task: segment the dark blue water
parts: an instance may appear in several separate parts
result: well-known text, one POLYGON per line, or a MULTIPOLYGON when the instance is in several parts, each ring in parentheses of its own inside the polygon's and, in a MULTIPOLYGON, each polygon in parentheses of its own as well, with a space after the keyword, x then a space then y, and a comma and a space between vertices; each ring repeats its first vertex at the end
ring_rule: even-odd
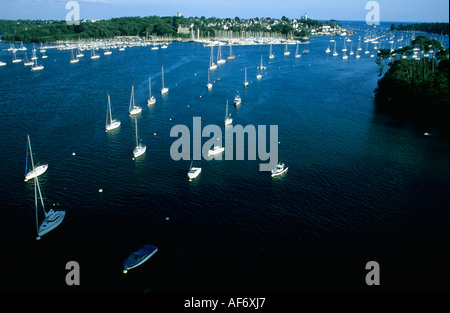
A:
MULTIPOLYGON (((275 59, 268 60, 269 46, 234 46, 235 60, 229 60, 212 73, 213 89, 208 92, 206 87, 210 48, 197 43, 174 42, 168 49, 152 51, 147 47, 129 49, 92 61, 88 54, 77 64, 69 64, 70 51, 48 50, 44 71, 32 72, 21 64, 12 64, 10 52, 0 51, 0 60, 9 63, 0 69, 0 161, 2 172, 0 180, 0 278, 2 291, 105 291, 134 292, 255 291, 278 292, 318 291, 372 291, 365 283, 365 263, 375 260, 381 265, 381 291, 448 291, 449 156, 448 135, 433 126, 400 121, 374 110, 373 93, 378 77, 374 60, 363 54, 358 60, 351 56, 347 61, 324 54, 330 38, 310 38, 310 53, 295 60, 295 46, 290 46, 291 56, 283 56, 284 45, 274 46, 275 59), (175 139, 170 137, 170 128, 180 123, 192 129, 192 116, 201 116, 203 126, 214 124, 222 126, 226 99, 231 103, 237 90, 244 99, 240 107, 229 106, 234 125, 278 125, 279 159, 289 165, 289 171, 281 177, 271 178, 269 173, 259 171, 260 160, 228 161, 224 160, 196 161, 203 169, 198 179, 189 183, 186 176, 191 161, 173 161, 168 150, 175 139), (48 209, 57 201, 66 211, 66 218, 58 228, 36 241, 33 182, 24 183, 26 134, 30 134, 35 160, 49 164, 49 170, 39 178, 48 209), (135 138, 134 120, 127 115, 132 83, 135 87, 136 103, 144 107, 138 121, 140 136, 147 146, 146 155, 132 161, 135 138), (148 243, 160 249, 147 263, 123 276, 122 264, 130 252, 148 243), (114 116, 123 123, 117 131, 104 133, 107 93, 111 96, 114 116), (67 261, 80 263, 81 285, 68 287, 65 283, 67 261), (152 78, 153 92, 158 100, 154 106, 147 107, 148 75, 152 78), (170 89, 169 94, 161 97, 161 64, 165 70, 165 83, 170 89), (261 80, 255 80, 261 54, 267 68, 261 80), (244 67, 248 68, 249 88, 243 88, 244 67)), ((0 50, 8 48, 9 44, 1 43, 0 50)))

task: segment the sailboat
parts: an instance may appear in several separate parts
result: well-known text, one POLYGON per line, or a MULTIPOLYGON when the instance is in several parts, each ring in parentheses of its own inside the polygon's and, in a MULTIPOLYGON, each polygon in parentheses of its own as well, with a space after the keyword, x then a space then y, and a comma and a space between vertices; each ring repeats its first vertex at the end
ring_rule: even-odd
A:
POLYGON ((211 82, 210 81, 210 71, 208 68, 208 82, 206 86, 208 90, 211 90, 213 86, 211 82))
POLYGON ((236 106, 240 105, 242 101, 241 97, 240 96, 238 92, 234 99, 234 102, 236 106))
POLYGON ((13 58, 12 63, 17 63, 22 62, 22 59, 18 59, 16 56, 16 52, 17 51, 13 50, 13 58))
POLYGON ((326 53, 330 53, 331 51, 329 45, 325 51, 326 53))
POLYGON ((336 42, 335 40, 334 45, 333 56, 338 56, 338 54, 336 50, 336 42))
MULTIPOLYGON (((37 231, 37 235, 36 240, 40 240, 42 236, 46 234, 60 225, 64 218, 66 212, 63 210, 55 211, 51 209, 47 212, 45 209, 45 207, 37 176, 36 176, 34 180, 35 198, 36 225, 37 231), (45 218, 40 225, 39 223, 38 210, 38 197, 40 200, 41 204, 44 214, 45 218)), ((30 154, 33 171, 35 171, 30 139, 29 135, 27 135, 28 143, 30 154)))
POLYGON ((273 59, 274 58, 274 54, 272 52, 272 42, 270 45, 269 59, 273 59))
POLYGON ((228 114, 228 98, 226 102, 226 107, 225 122, 224 122, 226 127, 226 125, 228 125, 232 124, 232 119, 231 116, 230 118, 231 114, 228 114))
POLYGON ((256 77, 257 79, 261 79, 262 77, 262 71, 264 67, 264 69, 267 67, 263 66, 262 60, 263 56, 261 54, 261 65, 256 68, 261 72, 258 73, 256 77))
POLYGON ((81 51, 79 47, 78 46, 76 56, 77 58, 84 57, 84 55, 81 51))
POLYGON ((297 42, 295 54, 295 58, 300 58, 301 56, 301 54, 299 54, 299 43, 297 42))
POLYGON ((217 60, 217 64, 222 64, 226 63, 226 60, 222 58, 221 47, 219 44, 218 49, 217 60))
POLYGON ((78 63, 79 61, 79 59, 74 57, 73 48, 71 51, 71 58, 70 62, 71 64, 78 63))
POLYGON ((100 55, 96 55, 95 50, 96 48, 95 47, 91 49, 91 59, 96 59, 100 58, 100 55))
POLYGON ((163 65, 162 67, 162 84, 161 95, 162 95, 168 92, 170 90, 166 87, 164 87, 164 74, 163 65))
POLYGON ((235 59, 235 57, 232 50, 232 44, 230 41, 230 55, 226 58, 229 59, 235 59))
POLYGON ((24 181, 26 182, 29 180, 41 175, 46 172, 48 168, 48 164, 38 166, 33 169, 29 171, 28 170, 28 159, 29 149, 29 145, 27 142, 27 151, 26 160, 25 177, 24 181))
POLYGON ((210 64, 209 69, 212 70, 217 69, 217 65, 213 62, 213 46, 211 46, 210 64))
POLYGON ((31 69, 33 71, 43 70, 44 68, 44 66, 43 65, 39 65, 38 66, 37 61, 35 58, 34 63, 31 69))
POLYGON ((135 107, 134 90, 134 85, 132 85, 132 90, 130 99, 129 110, 129 114, 130 116, 135 115, 141 113, 142 109, 142 107, 136 106, 135 107))
POLYGON ((267 69, 265 68, 267 67, 263 65, 263 57, 261 54, 261 63, 259 67, 257 68, 261 70, 267 69))
POLYGON ((25 53, 25 57, 24 66, 31 66, 33 65, 33 61, 30 61, 28 60, 26 52, 25 53))
POLYGON ((111 107, 110 100, 110 96, 108 93, 108 105, 106 117, 106 132, 108 132, 110 130, 118 128, 121 124, 121 122, 115 119, 112 119, 111 107), (108 122, 109 119, 109 124, 108 122))
POLYGON ((151 79, 149 75, 149 98, 147 102, 149 106, 150 105, 155 104, 156 100, 156 98, 155 97, 151 95, 151 79))
POLYGON ((135 117, 136 140, 136 146, 133 151, 134 158, 136 158, 140 156, 146 152, 146 145, 141 142, 139 142, 138 131, 137 124, 137 120, 135 117))
POLYGON ((290 51, 288 49, 288 45, 286 42, 284 53, 285 57, 286 56, 290 55, 290 51))
POLYGON ((0 66, 5 66, 7 64, 4 62, 0 61, 0 66))
POLYGON ((194 167, 192 166, 193 162, 192 160, 191 162, 189 171, 187 175, 189 180, 190 181, 194 179, 200 174, 202 169, 198 167, 194 167))
POLYGON ((244 83, 244 87, 247 87, 249 84, 247 80, 247 68, 245 68, 245 76, 244 83))

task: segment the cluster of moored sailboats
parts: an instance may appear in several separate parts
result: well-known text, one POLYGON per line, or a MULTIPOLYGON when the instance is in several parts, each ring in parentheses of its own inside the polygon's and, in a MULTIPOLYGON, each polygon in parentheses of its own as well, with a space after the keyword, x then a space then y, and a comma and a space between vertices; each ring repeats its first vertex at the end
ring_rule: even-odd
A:
MULTIPOLYGON (((44 174, 48 170, 49 164, 39 165, 35 165, 32 152, 30 136, 27 134, 27 157, 25 177, 25 183, 34 179, 35 199, 36 223, 37 240, 41 239, 41 237, 59 226, 65 218, 66 212, 55 207, 47 210, 45 206, 44 200, 39 182, 39 176, 44 174), (32 170, 28 171, 28 161, 30 157, 32 170), (40 207, 44 214, 44 218, 39 218, 40 214, 40 207)), ((130 104, 128 108, 129 116, 134 118, 135 126, 135 133, 136 145, 133 150, 133 161, 141 156, 146 152, 147 148, 140 138, 138 130, 138 125, 136 116, 142 112, 142 107, 135 104, 134 94, 134 84, 131 88, 130 104)), ((121 126, 121 121, 113 117, 113 112, 110 95, 107 93, 107 100, 105 130, 107 132, 113 131, 121 126)), ((198 177, 201 172, 201 167, 194 166, 192 161, 187 176, 190 181, 198 177)), ((271 176, 277 176, 286 172, 288 168, 284 163, 279 163, 271 172, 271 176)), ((225 148, 221 146, 215 145, 208 151, 208 156, 213 156, 218 155, 224 152, 225 148)), ((228 110, 228 99, 225 106, 224 126, 232 125, 233 120, 228 110)), ((147 104, 152 105, 156 103, 156 99, 151 90, 151 79, 149 76, 149 92, 147 104)), ((162 66, 161 70, 162 82, 161 95, 167 94, 169 90, 164 81, 164 67, 162 66)), ((236 107, 243 103, 238 91, 233 101, 236 107)), ((267 68, 263 63, 263 58, 261 55, 261 62, 257 69, 261 72, 267 68)), ((218 64, 223 64, 226 62, 219 50, 218 57, 218 64)), ((247 67, 244 70, 245 75, 243 84, 246 88, 249 84, 247 80, 247 67)), ((226 59, 231 60, 236 57, 232 54, 226 59)), ((131 265, 124 265, 124 269, 129 269, 131 265)), ((212 69, 208 68, 208 73, 212 69)), ((155 253, 157 249, 152 249, 155 253)))

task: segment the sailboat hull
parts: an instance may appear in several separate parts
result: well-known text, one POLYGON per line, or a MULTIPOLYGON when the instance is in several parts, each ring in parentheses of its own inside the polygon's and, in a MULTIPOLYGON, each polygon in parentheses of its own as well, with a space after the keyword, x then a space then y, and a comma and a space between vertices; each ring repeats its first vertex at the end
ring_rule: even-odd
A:
POLYGON ((38 230, 38 237, 35 239, 40 239, 40 236, 42 236, 46 234, 54 229, 60 225, 64 218, 66 212, 61 210, 62 211, 57 211, 49 210, 51 211, 47 214, 45 219, 39 227, 38 230))
POLYGON ((135 158, 139 157, 140 156, 146 152, 146 146, 144 145, 140 145, 138 146, 133 150, 133 154, 135 158))
POLYGON ((135 115, 141 113, 142 109, 141 107, 136 107, 132 109, 129 113, 130 116, 135 115))
POLYGON ((34 171, 29 171, 25 177, 25 182, 42 174, 45 173, 48 168, 48 164, 44 164, 46 165, 42 165, 35 168, 34 171))
POLYGON ((108 131, 118 128, 121 124, 121 122, 119 121, 113 120, 110 124, 106 125, 106 131, 108 131))

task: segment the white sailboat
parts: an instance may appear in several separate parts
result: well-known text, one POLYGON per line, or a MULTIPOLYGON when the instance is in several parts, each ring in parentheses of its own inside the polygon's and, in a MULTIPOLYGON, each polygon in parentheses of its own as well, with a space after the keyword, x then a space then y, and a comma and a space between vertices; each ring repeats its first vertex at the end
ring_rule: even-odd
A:
POLYGON ((234 102, 236 106, 241 104, 242 100, 239 94, 239 93, 235 96, 234 101, 234 102))
POLYGON ((156 100, 156 99, 153 95, 152 97, 151 90, 151 79, 149 75, 149 98, 147 102, 148 106, 149 105, 155 104, 156 100))
POLYGON ((213 46, 211 46, 210 64, 209 69, 212 70, 217 69, 217 65, 213 62, 213 46))
POLYGON ((71 58, 70 62, 71 64, 78 63, 79 61, 79 59, 74 57, 73 48, 71 51, 71 58))
POLYGON ((7 64, 4 62, 0 61, 0 66, 5 66, 7 64))
POLYGON ((16 51, 14 49, 13 51, 13 58, 12 63, 17 63, 22 62, 22 59, 18 59, 16 55, 16 51))
POLYGON ((134 85, 132 85, 132 90, 130 99, 129 110, 129 114, 130 116, 135 115, 141 113, 142 109, 143 108, 135 105, 134 92, 134 85))
POLYGON ((43 65, 39 65, 38 66, 37 61, 35 58, 34 63, 31 69, 33 71, 43 70, 44 68, 44 66, 43 65))
POLYGON ((330 53, 331 51, 329 45, 325 51, 326 53, 330 53))
POLYGON ((141 142, 138 141, 140 141, 138 135, 137 120, 135 117, 136 140, 136 146, 133 151, 134 158, 136 158, 140 156, 146 152, 146 145, 141 142))
POLYGON ((192 165, 193 161, 191 161, 190 168, 188 174, 187 174, 189 181, 191 181, 197 177, 201 172, 202 169, 198 167, 193 167, 192 165))
POLYGON ((300 58, 301 56, 301 54, 299 52, 299 44, 298 41, 296 45, 295 58, 300 58))
POLYGON ((232 118, 230 116, 232 115, 228 113, 228 98, 226 102, 226 107, 225 122, 224 122, 226 127, 226 125, 228 125, 232 124, 232 118))
POLYGON ((210 81, 210 70, 208 67, 208 82, 206 86, 208 90, 211 90, 213 86, 211 82, 210 81))
POLYGON ((336 48, 336 42, 335 40, 334 45, 333 56, 338 56, 338 54, 336 48))
POLYGON ((24 181, 26 182, 29 180, 41 175, 46 172, 48 168, 48 164, 46 164, 34 167, 32 170, 28 171, 28 160, 29 148, 29 144, 27 141, 27 151, 26 160, 25 177, 24 181))
POLYGON ((161 95, 165 94, 170 90, 166 87, 164 87, 164 74, 163 65, 162 68, 162 84, 161 95))
POLYGON ((248 87, 249 84, 247 80, 247 68, 245 68, 245 76, 244 83, 244 87, 248 87))
POLYGON ((272 42, 270 45, 269 59, 273 59, 274 58, 274 54, 272 52, 272 42))
POLYGON ((263 57, 261 54, 261 63, 259 67, 257 68, 261 70, 267 69, 265 68, 267 67, 263 65, 263 57))
POLYGON ((110 102, 110 96, 108 93, 108 104, 106 118, 106 131, 107 133, 110 129, 111 130, 118 128, 121 124, 121 122, 115 119, 112 119, 111 105, 110 102))
POLYGON ((96 55, 95 50, 96 48, 95 47, 91 49, 91 59, 96 59, 100 58, 100 55, 96 55))
MULTIPOLYGON (((42 236, 46 234, 60 225, 64 218, 66 212, 63 210, 55 211, 51 209, 47 212, 45 209, 45 207, 37 176, 36 176, 34 180, 35 198, 36 225, 37 231, 37 235, 36 240, 40 240, 42 236), (39 225, 38 206, 38 200, 39 198, 44 214, 45 218, 39 225)), ((29 135, 27 135, 30 154, 33 171, 35 170, 34 165, 32 154, 31 144, 30 140, 29 135)))
POLYGON ((217 64, 222 64, 226 63, 226 60, 222 58, 221 47, 219 44, 218 49, 217 60, 217 64))
POLYGON ((286 42, 284 53, 285 57, 286 56, 290 55, 290 51, 288 49, 288 45, 286 42))

